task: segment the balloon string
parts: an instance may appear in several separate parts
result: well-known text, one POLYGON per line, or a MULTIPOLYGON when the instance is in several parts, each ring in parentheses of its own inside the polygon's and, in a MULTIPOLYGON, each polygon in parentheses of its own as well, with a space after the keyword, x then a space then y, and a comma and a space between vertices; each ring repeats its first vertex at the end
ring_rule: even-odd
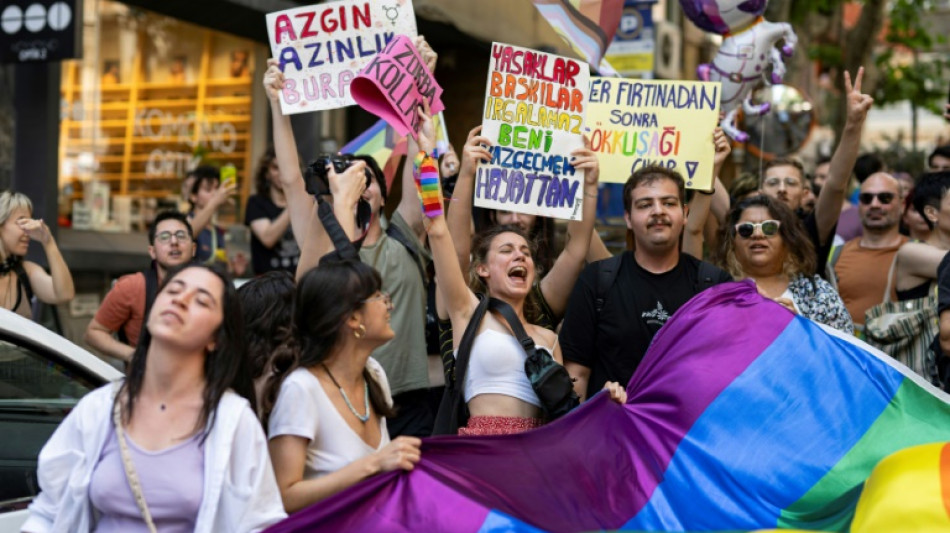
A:
MULTIPOLYGON (((765 118, 763 113, 759 115, 760 126, 759 165, 759 169, 758 176, 759 174, 760 183, 764 183, 763 171, 765 150, 764 151, 765 139, 765 130, 766 132, 765 123, 765 118)), ((771 88, 769 91, 771 92, 771 88)))

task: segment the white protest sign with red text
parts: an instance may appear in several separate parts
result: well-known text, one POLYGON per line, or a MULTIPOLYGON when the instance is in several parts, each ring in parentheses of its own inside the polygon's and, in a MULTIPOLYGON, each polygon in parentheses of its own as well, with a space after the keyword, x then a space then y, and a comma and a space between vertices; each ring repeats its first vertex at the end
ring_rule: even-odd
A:
POLYGON ((360 70, 380 51, 398 35, 416 36, 417 32, 411 0, 393 0, 382 2, 375 0, 342 0, 266 14, 267 29, 273 57, 279 60, 286 80, 281 95, 281 109, 284 114, 295 114, 343 107, 355 104, 350 92, 350 84, 360 70))

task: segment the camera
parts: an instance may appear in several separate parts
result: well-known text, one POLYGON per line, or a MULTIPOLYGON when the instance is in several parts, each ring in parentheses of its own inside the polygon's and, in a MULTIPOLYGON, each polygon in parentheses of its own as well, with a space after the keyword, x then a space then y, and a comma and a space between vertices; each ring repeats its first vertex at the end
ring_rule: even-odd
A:
MULTIPOLYGON (((319 155, 308 166, 304 175, 306 191, 310 194, 320 199, 331 195, 328 179, 327 167, 332 165, 335 173, 341 174, 357 160, 351 154, 334 154, 324 153, 319 155)), ((368 202, 360 198, 357 204, 356 215, 356 226, 365 234, 373 215, 372 210, 368 202)), ((373 175, 368 166, 365 170, 366 188, 370 186, 373 175)))
MULTIPOLYGON (((305 175, 305 184, 307 192, 312 195, 321 196, 330 194, 330 189, 328 179, 327 167, 332 165, 335 173, 340 174, 344 172, 356 160, 352 155, 346 154, 334 154, 324 153, 317 156, 315 160, 308 165, 305 175)), ((368 189, 371 183, 372 175, 367 167, 366 172, 366 186, 368 189)))

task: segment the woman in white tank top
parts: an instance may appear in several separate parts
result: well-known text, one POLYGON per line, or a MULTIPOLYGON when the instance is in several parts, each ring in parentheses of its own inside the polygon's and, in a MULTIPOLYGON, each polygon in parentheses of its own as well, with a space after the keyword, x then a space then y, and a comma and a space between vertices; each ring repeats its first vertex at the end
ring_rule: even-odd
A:
MULTIPOLYGON (((503 319, 486 312, 472 348, 466 379, 463 389, 470 415, 468 426, 459 430, 460 435, 483 435, 516 433, 540 426, 543 422, 540 403, 527 378, 524 368, 525 352, 503 319)), ((525 315, 536 276, 533 245, 518 226, 497 226, 477 235, 472 247, 471 276, 475 290, 508 303, 516 312, 527 332, 537 345, 551 349, 558 363, 562 363, 554 331, 531 324, 525 315)), ((466 283, 442 210, 433 211, 425 201, 427 221, 426 225, 436 272, 439 294, 452 322, 454 346, 458 346, 478 303, 477 295, 466 283)), ((572 151, 574 168, 585 171, 583 218, 595 216, 599 170, 597 158, 589 147, 572 151)), ((491 160, 490 149, 470 141, 466 146, 465 164, 478 159, 491 160)), ((435 137, 428 138, 429 117, 421 113, 423 124, 419 137, 419 146, 427 155, 435 137)), ((417 174, 435 166, 428 157, 415 168, 417 174)), ((616 385, 614 390, 619 399, 623 389, 616 385)))

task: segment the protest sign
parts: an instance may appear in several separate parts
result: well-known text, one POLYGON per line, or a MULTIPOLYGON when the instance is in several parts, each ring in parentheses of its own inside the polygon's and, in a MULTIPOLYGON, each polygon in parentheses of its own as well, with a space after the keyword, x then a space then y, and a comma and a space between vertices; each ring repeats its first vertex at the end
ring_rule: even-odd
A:
POLYGON ((587 107, 590 75, 587 63, 573 59, 501 43, 493 43, 492 48, 481 134, 492 140, 492 163, 479 163, 476 173, 474 202, 476 206, 567 219, 580 219, 582 212, 584 171, 575 169, 571 164, 573 149, 582 148, 585 111, 587 107))
POLYGON ((415 138, 420 122, 418 108, 422 106, 424 100, 429 102, 431 113, 437 113, 445 109, 441 99, 442 90, 429 70, 410 38, 403 36, 397 36, 365 66, 351 83, 351 96, 361 107, 385 120, 401 135, 411 134, 415 138))
POLYGON ((610 78, 593 78, 591 84, 587 129, 593 151, 599 156, 601 183, 624 183, 634 171, 645 166, 660 165, 677 171, 685 178, 687 188, 708 189, 712 187, 714 155, 713 131, 718 122, 721 84, 708 82, 645 80, 629 80, 610 78))
POLYGON ((270 47, 274 58, 278 59, 286 80, 281 95, 281 108, 284 115, 338 108, 355 104, 350 93, 350 83, 364 65, 398 35, 414 37, 417 33, 413 8, 411 0, 398 0, 388 3, 365 0, 342 0, 266 14, 266 21, 270 47))

